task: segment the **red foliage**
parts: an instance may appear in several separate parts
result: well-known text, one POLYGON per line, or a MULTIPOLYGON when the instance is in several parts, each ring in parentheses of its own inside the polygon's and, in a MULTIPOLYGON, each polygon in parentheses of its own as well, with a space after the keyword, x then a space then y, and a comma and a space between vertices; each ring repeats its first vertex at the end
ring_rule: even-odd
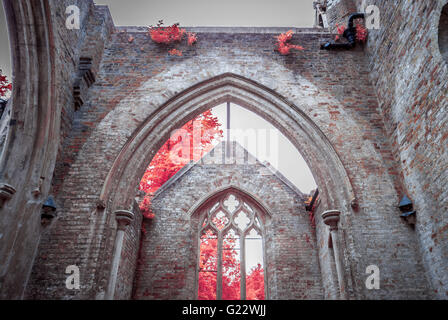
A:
POLYGON ((293 45, 289 43, 292 40, 293 32, 294 31, 290 30, 288 32, 281 34, 277 37, 277 50, 283 55, 288 55, 292 49, 300 50, 304 50, 305 49, 301 46, 297 45, 293 45))
MULTIPOLYGON (((358 23, 357 25, 356 23, 356 40, 359 42, 365 42, 367 38, 368 32, 368 31, 363 25, 358 23)), ((339 26, 339 24, 336 24, 338 34, 335 39, 336 41, 340 40, 340 35, 341 37, 344 33, 346 29, 346 27, 344 26, 339 26)))
POLYGON ((367 39, 368 32, 366 28, 362 25, 361 24, 357 24, 356 27, 356 37, 357 41, 361 42, 365 42, 367 39))
POLYGON ((261 264, 258 264, 258 266, 249 271, 246 281, 246 300, 265 300, 264 276, 264 270, 261 264))
POLYGON ((338 24, 336 24, 338 34, 335 38, 336 41, 340 40, 340 35, 341 37, 344 33, 346 29, 346 27, 345 26, 341 26, 338 24))
POLYGON ((146 195, 140 206, 141 210, 145 217, 150 218, 154 217, 150 209, 151 197, 161 186, 173 176, 183 167, 191 161, 198 161, 208 152, 213 148, 215 140, 222 138, 223 131, 219 129, 221 125, 216 117, 212 113, 210 109, 186 124, 171 137, 162 147, 154 157, 143 177, 140 184, 140 190, 144 191, 146 195))
POLYGON ((163 23, 164 22, 160 21, 158 27, 149 27, 149 34, 152 40, 157 43, 164 44, 170 44, 174 42, 178 42, 182 40, 183 37, 186 32, 185 29, 180 29, 178 23, 168 27, 163 27, 163 23))
POLYGON ((188 33, 187 36, 188 34, 188 45, 191 46, 197 42, 197 38, 196 34, 192 33, 188 33))
MULTIPOLYGON (((315 201, 312 208, 311 207, 311 211, 309 211, 309 216, 311 224, 315 230, 316 226, 315 217, 315 212, 316 204, 318 203, 319 197, 320 196, 318 196, 315 201)), ((313 197, 314 196, 310 196, 305 202, 306 207, 307 206, 311 205, 311 204, 313 197)))
MULTIPOLYGON (((217 236, 209 229, 201 239, 199 272, 198 295, 198 300, 216 300, 217 274, 218 263, 217 254, 217 236)), ((241 278, 240 269, 239 252, 235 249, 238 239, 226 237, 223 241, 222 271, 222 300, 239 300, 241 297, 241 278)), ((246 279, 246 300, 265 300, 264 279, 264 270, 260 263, 256 268, 248 271, 246 279)))
MULTIPOLYGON (((152 26, 148 27, 148 32, 152 40, 157 43, 167 45, 180 42, 183 38, 186 33, 187 37, 187 42, 189 46, 193 46, 197 41, 197 37, 195 33, 187 33, 185 29, 179 28, 179 24, 173 24, 172 26, 164 27, 163 24, 163 20, 160 20, 157 26, 155 27, 152 26)), ((174 55, 181 56, 183 55, 182 51, 175 49, 169 51, 169 55, 174 55)))
POLYGON ((0 68, 0 97, 5 97, 7 93, 11 91, 12 89, 12 85, 7 79, 7 77, 2 74, 2 70, 0 68))
POLYGON ((169 54, 172 55, 182 56, 183 55, 182 51, 175 49, 173 49, 169 51, 169 54))
POLYGON ((341 26, 338 24, 336 24, 338 34, 341 35, 343 35, 346 29, 346 26, 341 26))

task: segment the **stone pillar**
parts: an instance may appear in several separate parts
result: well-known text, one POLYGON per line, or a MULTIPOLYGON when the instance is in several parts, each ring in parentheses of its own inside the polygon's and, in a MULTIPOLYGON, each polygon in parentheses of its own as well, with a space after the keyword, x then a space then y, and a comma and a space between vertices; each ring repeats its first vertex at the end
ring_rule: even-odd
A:
POLYGON ((340 295, 340 299, 347 299, 345 283, 344 274, 344 270, 341 258, 340 257, 339 241, 338 232, 338 224, 340 220, 340 211, 334 210, 330 210, 332 211, 327 211, 322 214, 323 222, 330 227, 330 231, 332 240, 335 262, 336 268, 339 287, 340 295))
POLYGON ((134 214, 132 212, 124 210, 119 210, 115 212, 117 224, 117 232, 115 242, 113 259, 111 273, 109 281, 109 285, 105 299, 108 300, 113 300, 115 295, 115 291, 118 272, 121 256, 124 237, 126 229, 130 225, 134 218, 134 214))

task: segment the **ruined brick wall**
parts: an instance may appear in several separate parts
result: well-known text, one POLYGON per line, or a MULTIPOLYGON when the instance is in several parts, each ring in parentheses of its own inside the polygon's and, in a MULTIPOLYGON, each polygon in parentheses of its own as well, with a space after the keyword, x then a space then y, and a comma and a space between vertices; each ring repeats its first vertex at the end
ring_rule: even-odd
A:
POLYGON ((74 85, 76 81, 80 81, 80 96, 86 103, 89 93, 89 88, 82 79, 79 79, 80 58, 92 58, 92 63, 90 69, 95 79, 103 56, 104 48, 115 28, 108 7, 104 6, 94 6, 92 1, 81 1, 76 2, 70 1, 56 1, 53 11, 58 14, 57 24, 57 30, 63 42, 57 46, 58 56, 61 60, 61 77, 59 90, 65 94, 61 96, 63 106, 61 117, 61 139, 57 163, 52 184, 52 193, 57 194, 66 173, 70 168, 83 141, 83 135, 86 125, 79 122, 82 117, 82 113, 88 111, 84 108, 80 110, 75 106, 74 85), (61 16, 68 5, 76 5, 80 8, 81 18, 80 31, 68 30, 65 26, 65 15, 61 16))
MULTIPOLYGON (((16 166, 21 173, 14 173, 9 169, 2 168, 2 181, 7 180, 17 190, 14 199, 17 203, 8 212, 2 212, 0 226, 2 241, 0 256, 0 297, 11 298, 22 298, 41 236, 45 237, 41 224, 40 213, 42 205, 47 199, 52 181, 57 157, 61 158, 64 140, 70 130, 75 114, 73 106, 73 85, 80 54, 87 41, 91 42, 86 46, 104 46, 104 41, 100 40, 94 44, 86 36, 91 25, 87 21, 97 9, 91 0, 63 1, 48 0, 22 4, 17 1, 5 1, 5 5, 14 25, 10 29, 14 32, 19 29, 17 42, 13 47, 13 58, 16 64, 13 71, 15 79, 14 91, 19 93, 15 97, 11 122, 12 126, 28 128, 17 135, 21 142, 12 135, 11 144, 4 154, 11 153, 11 157, 6 161, 6 165, 16 166), (66 8, 70 5, 76 5, 80 8, 81 18, 81 29, 70 30, 66 28, 66 8), (21 59, 29 59, 26 63, 16 63, 21 59), (26 130, 37 130, 34 134, 26 133, 26 130), (19 152, 12 151, 17 146, 19 152), (28 31, 21 32, 22 28, 28 31)), ((99 51, 99 59, 103 55, 99 51)))
MULTIPOLYGON (((323 52, 319 50, 320 43, 332 39, 333 35, 314 29, 295 29, 294 43, 304 46, 305 50, 285 57, 274 51, 276 35, 289 29, 242 28, 197 28, 199 43, 193 47, 179 46, 184 52, 183 57, 169 56, 166 47, 158 45, 149 40, 145 28, 128 28, 126 33, 113 33, 105 48, 95 84, 90 88, 88 99, 81 108, 72 128, 71 137, 64 147, 64 153, 70 161, 59 163, 67 168, 59 182, 57 197, 60 215, 42 239, 30 286, 31 296, 38 298, 94 298, 100 296, 106 287, 115 232, 114 210, 126 208, 112 206, 113 199, 107 199, 106 209, 100 212, 97 207, 107 177, 115 164, 120 164, 121 152, 149 118, 154 126, 170 115, 155 119, 150 118, 180 93, 220 75, 232 73, 264 86, 266 92, 275 92, 292 107, 285 113, 270 113, 270 120, 292 141, 303 141, 296 144, 310 165, 321 189, 335 190, 333 199, 327 199, 321 210, 340 209, 344 211, 341 223, 341 238, 347 278, 351 284, 351 298, 385 299, 430 297, 415 232, 399 217, 400 213, 396 207, 403 192, 403 185, 398 170, 400 166, 394 157, 375 89, 377 84, 371 82, 369 61, 362 49, 346 52, 323 52), (359 207, 355 210, 341 206, 354 200, 337 193, 346 181, 333 181, 324 174, 326 168, 333 165, 332 158, 326 155, 317 156, 309 151, 309 140, 322 135, 328 139, 328 143, 340 159, 342 166, 330 168, 345 171, 359 207), (67 291, 63 282, 65 265, 79 264, 82 272, 82 290, 78 292, 67 291), (383 290, 371 291, 365 288, 365 269, 373 263, 381 269, 383 290), (301 116, 313 120, 314 129, 302 136, 296 128, 301 116)), ((155 131, 146 151, 137 152, 133 156, 144 164, 134 170, 140 172, 150 163, 152 153, 164 143, 167 136, 155 131)), ((124 176, 112 183, 127 197, 133 201, 139 178, 124 176)), ((181 106, 178 119, 173 119, 172 128, 180 126, 200 111, 190 105, 188 110, 181 106)), ((265 103, 260 103, 252 110, 260 113, 269 111, 265 103)))
MULTIPOLYGON (((446 39, 447 29, 446 0, 394 1, 393 5, 388 1, 372 1, 365 2, 379 6, 381 17, 381 30, 370 30, 367 51, 371 79, 378 96, 381 113, 384 119, 386 129, 391 138, 391 142, 395 159, 400 165, 400 173, 406 191, 414 202, 417 213, 417 231, 425 266, 435 292, 439 298, 448 299, 448 226, 446 218, 448 210, 448 132, 448 61, 442 57, 446 52, 446 39)), ((359 7, 362 1, 357 1, 359 7)))
MULTIPOLYGON (((73 128, 80 128, 78 120, 80 112, 75 109, 74 103, 73 86, 78 74, 79 60, 81 56, 93 57, 92 70, 96 74, 100 64, 105 43, 109 40, 109 35, 113 30, 113 23, 107 7, 94 6, 92 1, 79 0, 75 1, 63 1, 57 0, 50 3, 54 21, 54 32, 56 67, 58 80, 57 103, 61 105, 60 134, 58 141, 58 157, 53 177, 45 177, 51 184, 50 194, 57 194, 59 184, 63 178, 63 174, 68 170, 73 162, 71 156, 77 150, 74 146, 68 147, 73 128), (81 29, 70 30, 66 28, 66 8, 70 5, 76 5, 80 8, 81 18, 81 29)), ((37 267, 32 270, 33 274, 50 273, 56 276, 63 284, 65 277, 65 268, 69 265, 78 263, 72 260, 66 264, 64 257, 61 257, 60 263, 53 265, 51 270, 39 267, 44 265, 39 262, 47 259, 47 255, 37 255, 35 259, 37 267)), ((42 239, 47 239, 49 232, 53 225, 44 228, 40 227, 40 215, 35 215, 35 219, 31 222, 38 233, 33 235, 35 243, 42 239)), ((64 252, 70 252, 73 239, 67 236, 57 250, 64 252)), ((32 279, 28 284, 25 297, 34 298, 35 287, 43 284, 35 284, 32 279)), ((64 211, 60 210, 63 205, 56 196, 55 198, 59 216, 64 216, 64 211)), ((50 239, 42 241, 55 250, 54 243, 50 239)), ((79 225, 76 221, 69 227, 76 231, 79 225)), ((77 135, 75 141, 83 138, 77 135)), ((36 251, 29 255, 34 258, 36 251)), ((36 277, 32 274, 31 279, 36 277)), ((46 198, 41 201, 44 202, 46 198)))
POLYGON ((342 26, 346 26, 349 16, 353 13, 357 12, 356 4, 354 0, 329 0, 327 3, 327 16, 330 29, 335 33, 337 32, 336 24, 342 26))
MULTIPOLYGON (((199 224, 198 213, 193 210, 201 200, 230 187, 245 191, 263 201, 269 211, 265 226, 265 268, 267 275, 268 299, 323 299, 322 287, 314 232, 304 205, 304 196, 286 180, 281 180, 270 168, 254 160, 240 145, 234 144, 236 156, 226 160, 226 165, 207 156, 198 164, 192 165, 171 179, 153 201, 154 220, 148 220, 144 222, 145 233, 138 266, 134 299, 197 299, 197 284, 196 271, 198 267, 198 232, 199 224)), ((212 152, 215 159, 221 159, 226 143, 222 143, 212 152)))

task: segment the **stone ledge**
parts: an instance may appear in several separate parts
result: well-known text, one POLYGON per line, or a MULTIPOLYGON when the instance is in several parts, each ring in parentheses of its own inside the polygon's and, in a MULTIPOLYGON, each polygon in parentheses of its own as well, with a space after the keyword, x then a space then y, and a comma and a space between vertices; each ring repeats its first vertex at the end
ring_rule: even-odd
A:
MULTIPOLYGON (((328 30, 320 28, 308 28, 286 27, 212 27, 214 26, 206 27, 187 27, 181 26, 189 32, 202 33, 210 33, 249 34, 277 34, 286 32, 292 30, 296 34, 319 34, 326 35, 331 34, 328 30)), ((148 28, 145 26, 120 26, 116 28, 117 32, 140 33, 147 32, 148 28)))

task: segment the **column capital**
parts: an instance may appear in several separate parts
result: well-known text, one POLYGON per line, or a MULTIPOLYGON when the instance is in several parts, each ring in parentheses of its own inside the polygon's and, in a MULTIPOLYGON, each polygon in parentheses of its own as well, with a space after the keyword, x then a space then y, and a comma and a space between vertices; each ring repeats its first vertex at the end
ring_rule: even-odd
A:
POLYGON ((340 216, 341 212, 337 210, 328 210, 330 211, 325 211, 322 215, 323 220, 325 224, 329 226, 331 231, 335 231, 338 230, 338 224, 340 220, 340 216))
POLYGON ((118 230, 125 230, 127 226, 129 226, 132 222, 134 219, 134 215, 132 212, 125 210, 118 210, 116 211, 115 212, 115 216, 118 226, 118 230))
POLYGON ((0 183, 0 208, 2 208, 4 203, 12 198, 15 193, 16 193, 16 189, 12 186, 8 184, 4 183, 0 183))

